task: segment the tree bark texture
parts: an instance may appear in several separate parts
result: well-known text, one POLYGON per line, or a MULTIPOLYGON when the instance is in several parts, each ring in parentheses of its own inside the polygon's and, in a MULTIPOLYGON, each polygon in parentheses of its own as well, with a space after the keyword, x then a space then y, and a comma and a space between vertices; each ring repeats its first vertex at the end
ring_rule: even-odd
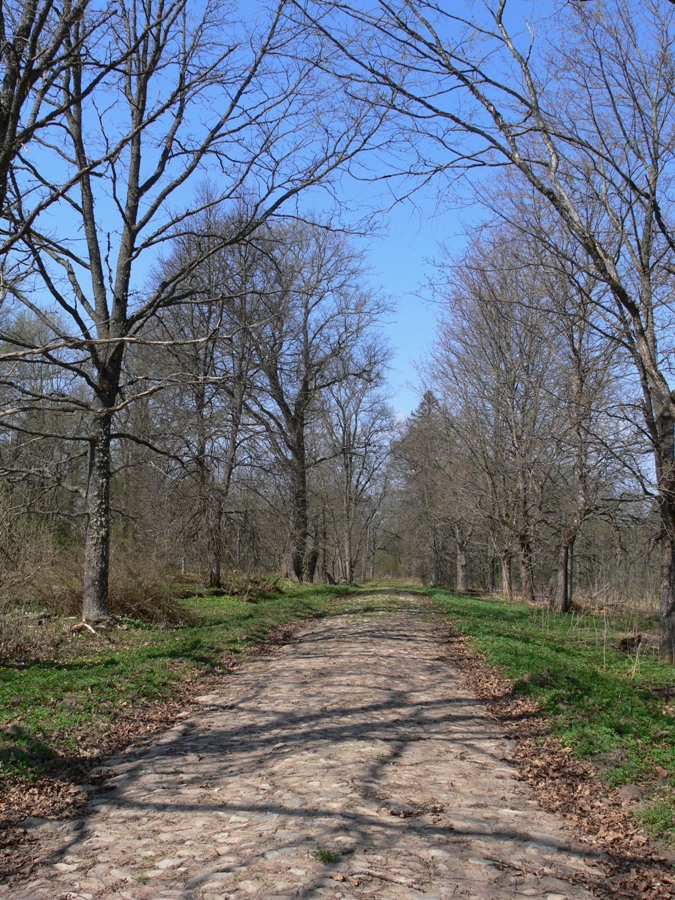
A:
POLYGON ((303 459, 294 458, 291 465, 291 527, 289 555, 289 576, 301 582, 305 581, 306 571, 306 557, 308 545, 309 528, 306 467, 303 459))
POLYGON ((660 604, 660 651, 663 658, 675 663, 675 416, 667 412, 662 412, 655 418, 658 437, 657 457, 658 506, 660 523, 661 555, 661 570, 659 598, 660 604))
POLYGON ((513 586, 512 563, 512 556, 510 551, 505 550, 500 552, 501 576, 501 593, 509 599, 513 599, 513 586))
POLYGON ((458 523, 455 527, 456 551, 456 589, 457 593, 465 593, 468 587, 467 576, 467 553, 468 541, 461 527, 458 523))
POLYGON ((557 611, 565 613, 570 611, 572 607, 571 585, 570 572, 570 553, 571 547, 569 543, 565 542, 560 548, 560 553, 558 569, 556 575, 555 589, 552 599, 551 607, 557 611))
POLYGON ((92 424, 89 445, 89 465, 86 504, 86 521, 83 602, 83 618, 88 620, 108 616, 108 591, 110 540, 111 422, 110 414, 106 409, 96 415, 92 424))

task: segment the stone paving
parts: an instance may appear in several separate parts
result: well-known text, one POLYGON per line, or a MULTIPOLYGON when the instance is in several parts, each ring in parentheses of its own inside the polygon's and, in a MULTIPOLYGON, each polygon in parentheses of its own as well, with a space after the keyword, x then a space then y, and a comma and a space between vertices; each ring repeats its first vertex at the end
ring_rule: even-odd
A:
POLYGON ((541 810, 526 785, 516 780, 510 745, 483 707, 468 692, 447 659, 437 625, 415 614, 412 597, 410 611, 378 616, 341 616, 310 625, 297 639, 272 654, 251 660, 223 679, 221 691, 199 698, 201 705, 148 746, 133 748, 109 761, 110 779, 94 790, 84 819, 35 826, 45 853, 29 880, 0 886, 0 896, 17 900, 91 900, 99 898, 220 900, 233 897, 286 898, 536 898, 540 900, 571 900, 593 896, 574 881, 579 873, 596 873, 594 858, 555 817, 541 810))

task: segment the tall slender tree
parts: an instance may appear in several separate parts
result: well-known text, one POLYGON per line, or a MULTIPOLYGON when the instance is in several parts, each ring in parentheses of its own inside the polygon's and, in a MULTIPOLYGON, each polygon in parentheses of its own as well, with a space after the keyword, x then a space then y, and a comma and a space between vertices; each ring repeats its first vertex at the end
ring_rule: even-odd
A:
POLYGON ((322 458, 309 445, 312 433, 311 422, 319 417, 326 394, 349 379, 369 380, 377 376, 381 361, 381 353, 363 352, 364 345, 370 342, 371 328, 383 311, 382 301, 362 289, 361 261, 344 237, 317 225, 304 224, 270 229, 265 240, 270 261, 259 289, 261 325, 253 331, 258 376, 249 403, 250 411, 264 427, 274 454, 288 479, 291 512, 289 545, 286 570, 298 580, 312 579, 316 563, 316 554, 310 543, 309 496, 308 478, 311 470, 322 458))
MULTIPOLYGON (((393 433, 393 416, 382 396, 384 370, 387 354, 386 347, 373 343, 361 348, 361 361, 353 360, 348 350, 337 362, 338 371, 343 370, 344 376, 328 389, 324 402, 320 423, 321 445, 325 447, 326 462, 321 468, 324 501, 335 538, 336 556, 341 575, 347 583, 353 583, 358 559, 372 552, 366 546, 370 525, 379 507, 379 488, 383 469, 387 460, 389 444, 393 433), (368 377, 362 377, 362 371, 368 371, 368 377)), ((360 568, 366 575, 366 565, 360 568)))

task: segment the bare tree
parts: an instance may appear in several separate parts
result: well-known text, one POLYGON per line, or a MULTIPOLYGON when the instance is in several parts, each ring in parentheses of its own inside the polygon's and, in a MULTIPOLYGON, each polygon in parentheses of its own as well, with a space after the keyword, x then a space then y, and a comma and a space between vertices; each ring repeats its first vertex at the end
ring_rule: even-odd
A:
POLYGON ((560 244, 552 250, 532 240, 523 241, 522 236, 511 244, 515 264, 519 260, 541 296, 554 372, 549 387, 559 418, 554 479, 557 485, 548 518, 559 545, 556 583, 550 597, 551 606, 563 612, 571 611, 573 595, 573 555, 577 537, 589 517, 609 514, 608 484, 625 482, 629 461, 622 453, 618 437, 620 401, 616 387, 618 362, 617 344, 605 334, 604 323, 597 313, 598 296, 604 292, 580 257, 578 247, 560 244), (613 422, 609 416, 610 408, 614 411, 613 422))
MULTIPOLYGON (((310 185, 324 183, 338 167, 347 165, 366 144, 378 118, 355 99, 339 98, 320 72, 321 50, 309 30, 288 25, 283 0, 257 21, 253 33, 227 19, 210 3, 198 8, 185 0, 122 3, 104 38, 108 54, 124 61, 87 94, 84 84, 89 48, 84 21, 75 21, 67 37, 72 45, 59 89, 63 118, 60 141, 42 148, 49 164, 31 169, 29 187, 16 202, 14 217, 25 224, 21 242, 34 274, 11 287, 15 297, 44 323, 51 335, 43 347, 16 344, 15 354, 57 363, 87 386, 87 396, 75 405, 87 412, 89 457, 83 613, 90 617, 106 614, 109 555, 111 442, 115 437, 114 414, 149 388, 124 366, 126 348, 162 308, 189 299, 186 277, 222 245, 239 243, 310 185), (204 244, 203 258, 194 257, 149 287, 146 271, 166 241, 189 232, 201 210, 230 201, 235 208, 245 185, 254 201, 236 230, 204 244), (218 186, 195 202, 188 199, 189 185, 213 171, 218 186), (58 198, 46 209, 31 205, 34 184, 58 198), (52 317, 37 290, 44 292, 60 314, 52 317)), ((25 399, 43 405, 55 405, 52 397, 25 399)))
POLYGON ((411 153, 404 171, 425 178, 483 166, 512 166, 527 187, 541 197, 592 262, 594 276, 607 287, 617 327, 629 348, 642 388, 643 418, 653 451, 661 529, 661 648, 664 655, 675 661, 675 399, 670 384, 668 329, 671 296, 667 286, 674 260, 675 232, 671 219, 675 66, 673 56, 673 6, 656 0, 597 0, 591 3, 564 3, 541 22, 525 22, 510 0, 487 0, 466 12, 422 0, 389 3, 382 0, 365 9, 354 9, 338 2, 296 3, 297 8, 326 32, 343 54, 343 77, 369 87, 377 98, 385 88, 396 92, 395 107, 411 153))
POLYGON ((469 251, 454 276, 448 311, 439 328, 439 337, 433 356, 436 383, 455 409, 453 427, 483 473, 490 499, 485 511, 504 538, 500 551, 507 594, 509 589, 508 565, 512 546, 517 550, 520 567, 521 593, 530 603, 536 598, 533 571, 537 537, 543 514, 542 497, 551 472, 554 444, 551 439, 560 423, 550 402, 548 386, 552 377, 551 357, 547 345, 545 318, 534 295, 523 295, 517 275, 508 266, 508 239, 502 238, 490 251, 480 245, 469 251))
POLYGON ((263 258, 250 241, 223 247, 228 235, 239 228, 238 218, 219 218, 216 210, 208 210, 195 233, 175 240, 170 257, 162 264, 157 278, 170 277, 174 270, 190 270, 193 258, 201 260, 197 269, 189 272, 182 289, 191 297, 188 302, 161 310, 149 337, 156 338, 139 351, 153 360, 156 384, 167 386, 152 402, 162 410, 163 433, 157 436, 156 443, 180 462, 182 477, 196 487, 195 503, 189 502, 184 491, 182 502, 182 530, 186 545, 196 544, 201 570, 205 572, 210 586, 220 586, 228 495, 241 450, 251 430, 244 427, 244 410, 251 391, 254 363, 252 331, 258 325, 256 287, 263 258), (218 244, 218 250, 209 256, 204 245, 218 244))
POLYGON ((8 184, 12 166, 21 150, 38 130, 63 111, 62 107, 55 110, 52 103, 55 88, 69 62, 70 44, 69 37, 76 24, 82 20, 89 4, 88 0, 58 5, 50 0, 8 0, 0 9, 0 216, 5 212, 8 184))
MULTIPOLYGON (((51 0, 5 0, 0 7, 0 246, 4 255, 33 220, 51 204, 64 196, 79 178, 79 171, 68 173, 61 184, 50 182, 40 175, 41 159, 49 158, 49 150, 59 143, 65 114, 75 95, 82 102, 115 70, 122 66, 134 46, 115 45, 106 38, 107 32, 118 25, 118 6, 112 3, 94 4, 89 0, 67 0, 58 4, 51 0), (79 68, 78 83, 67 92, 63 90, 63 79, 68 80, 73 65, 79 68), (26 195, 32 193, 32 206, 29 220, 21 217, 27 206, 26 195)), ((140 31, 136 39, 141 40, 146 36, 140 31)), ((96 165, 93 158, 89 160, 90 169, 96 165)), ((107 148, 98 148, 104 156, 107 148)), ((6 276, 4 258, 2 270, 6 276)))
MULTIPOLYGON (((361 360, 353 360, 348 350, 337 362, 337 371, 345 374, 326 391, 320 425, 327 459, 318 473, 323 483, 322 496, 327 515, 332 524, 341 576, 348 584, 354 581, 357 559, 371 553, 367 546, 370 525, 379 508, 378 490, 393 430, 393 417, 382 396, 383 367, 387 357, 386 348, 371 343, 361 349, 361 360), (361 372, 368 372, 368 377, 362 377, 361 372)), ((367 566, 361 565, 365 577, 367 566)))
POLYGON ((381 361, 379 353, 358 352, 368 340, 371 327, 383 310, 382 302, 362 289, 361 262, 353 249, 343 237, 317 225, 306 224, 270 229, 266 237, 266 248, 270 261, 259 288, 259 313, 263 319, 253 335, 259 377, 249 401, 250 411, 264 427, 275 457, 287 474, 290 490, 291 517, 287 572, 300 580, 312 579, 317 560, 316 551, 310 544, 308 477, 310 470, 322 460, 308 445, 312 420, 319 416, 324 395, 348 378, 368 380, 376 376, 381 361))

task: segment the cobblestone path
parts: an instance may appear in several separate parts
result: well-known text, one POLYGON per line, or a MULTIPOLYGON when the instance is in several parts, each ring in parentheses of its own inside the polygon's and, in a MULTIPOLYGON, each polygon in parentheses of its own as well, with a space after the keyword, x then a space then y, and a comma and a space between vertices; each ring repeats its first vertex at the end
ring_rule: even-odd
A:
POLYGON ((0 887, 0 896, 15 900, 113 898, 198 898, 208 900, 236 897, 285 898, 536 898, 540 900, 568 900, 592 896, 573 882, 576 873, 592 871, 593 858, 556 819, 539 808, 527 786, 516 781, 508 742, 447 661, 436 624, 415 614, 411 597, 411 610, 386 615, 338 617, 310 625, 294 642, 265 657, 249 660, 240 670, 224 678, 221 692, 199 698, 202 705, 148 746, 132 749, 109 761, 113 777, 95 790, 84 819, 38 826, 45 854, 30 880, 0 887))

